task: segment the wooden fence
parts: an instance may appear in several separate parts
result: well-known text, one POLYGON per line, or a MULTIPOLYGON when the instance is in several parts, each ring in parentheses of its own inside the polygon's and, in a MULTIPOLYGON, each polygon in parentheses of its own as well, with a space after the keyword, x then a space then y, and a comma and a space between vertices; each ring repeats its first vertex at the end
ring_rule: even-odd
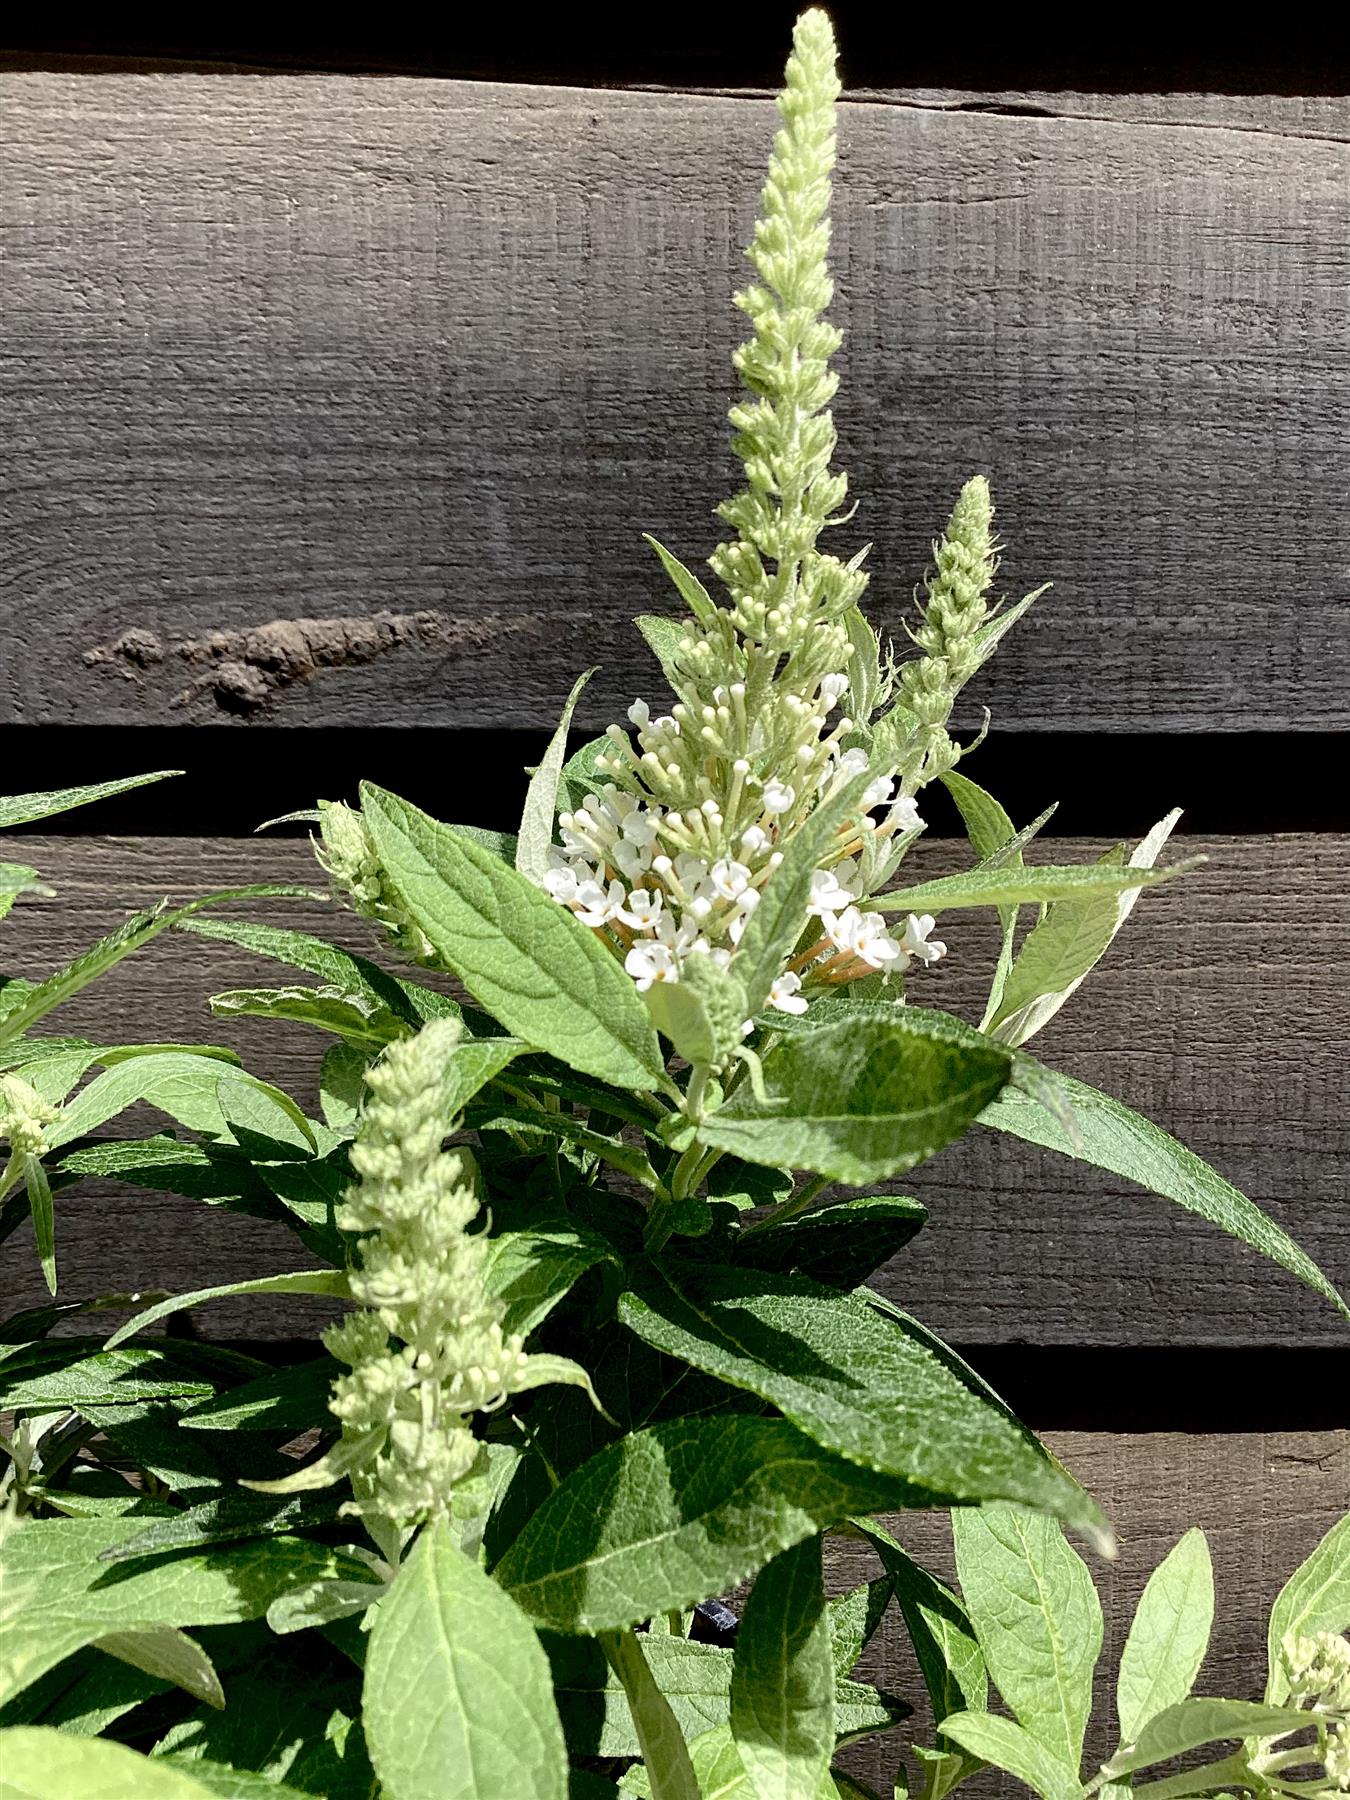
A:
MULTIPOLYGON (((483 820, 519 802, 521 776, 579 667, 600 663, 583 722, 598 727, 659 679, 628 619, 669 605, 643 529, 695 563, 716 541, 711 509, 732 481, 724 437, 735 286, 772 119, 764 96, 401 78, 29 70, 0 74, 5 603, 0 719, 8 789, 171 762, 189 775, 24 846, 60 896, 16 911, 6 942, 23 973, 57 963, 145 899, 309 870, 304 842, 244 837, 252 823, 379 774, 444 816, 483 820)), ((996 717, 978 772, 1025 818, 1060 794, 1065 858, 1094 854, 1087 832, 1136 837, 1175 800, 1192 802, 1204 870, 1145 899, 1099 975, 1043 1036, 1044 1055, 1163 1121, 1282 1222, 1343 1286, 1350 1278, 1346 1030, 1350 1007, 1350 854, 1340 757, 1350 716, 1350 103, 1339 97, 885 89, 852 92, 842 111, 836 259, 844 347, 838 425, 873 558, 872 616, 896 634, 933 534, 962 478, 980 468, 994 481, 1012 591, 1055 580, 970 696, 996 717)), ((1189 1522, 1213 1528, 1222 1580, 1213 1680, 1255 1694, 1271 1595, 1350 1497, 1348 1334, 1319 1300, 1190 1216, 1072 1166, 979 1133, 907 1183, 931 1205, 932 1223, 884 1282, 1013 1392, 1115 1514, 1125 1553, 1104 1584, 1115 1642, 1150 1563, 1189 1522)), ((62 1278, 72 1293, 270 1273, 285 1252, 263 1229, 168 1196, 86 1188, 61 1207, 62 1278)), ((183 939, 134 958, 61 1018, 106 1038, 211 1035, 303 1095, 317 1072, 311 1038, 206 1019, 205 995, 259 978, 228 948, 183 939)), ((227 1303, 201 1321, 212 1335, 284 1338, 310 1326, 300 1302, 227 1303)), ((964 923, 930 992, 957 1012, 972 1007, 988 939, 964 923)), ((924 872, 957 866, 960 844, 939 834, 920 848, 924 872)), ((7 1297, 35 1294, 23 1251, 9 1253, 7 1297)), ((889 1686, 903 1681, 890 1640, 877 1649, 889 1686)), ((303 923, 358 941, 315 905, 303 923)))

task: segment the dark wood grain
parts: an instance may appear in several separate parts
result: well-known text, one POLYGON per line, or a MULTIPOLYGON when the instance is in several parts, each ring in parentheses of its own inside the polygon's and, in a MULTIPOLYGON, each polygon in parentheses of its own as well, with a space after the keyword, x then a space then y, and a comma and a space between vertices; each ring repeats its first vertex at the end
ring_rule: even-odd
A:
MULTIPOLYGON (((1146 1577, 1186 1529, 1196 1524, 1206 1532, 1215 1565, 1216 1613, 1211 1647, 1197 1684, 1198 1693, 1257 1700, 1264 1690, 1266 1626, 1270 1605, 1284 1582, 1350 1504, 1350 1430, 1301 1433, 1176 1434, 1048 1433, 1045 1440, 1104 1505, 1119 1533, 1119 1558, 1109 1565, 1085 1551, 1103 1602, 1106 1640, 1095 1683, 1095 1717, 1088 1736, 1086 1770, 1114 1750, 1114 1682, 1120 1651, 1146 1577)), ((848 1752, 851 1767, 887 1793, 905 1743, 932 1744, 930 1715, 901 1621, 891 1612, 862 1664, 870 1678, 915 1703, 918 1716, 891 1736, 863 1742, 848 1752)), ((949 1524, 945 1513, 898 1515, 889 1523, 909 1551, 947 1580, 953 1576, 949 1524)), ((866 1546, 840 1541, 830 1547, 831 1587, 840 1592, 881 1572, 866 1546)), ((986 1773, 969 1784, 970 1798, 1026 1792, 1011 1782, 986 1773)))
MULTIPOLYGON (((1350 838, 1309 836, 1187 842, 1212 858, 1202 869, 1143 898, 1122 938, 1083 990, 1032 1046, 1047 1060, 1114 1093, 1177 1133, 1285 1225, 1343 1288, 1350 1286, 1345 1024, 1350 993, 1350 838)), ((1121 1183, 995 1134, 978 1132, 905 1181, 931 1206, 931 1224, 884 1276, 884 1288, 949 1338, 966 1344, 1346 1346, 1347 1330, 1319 1298, 1199 1220, 1121 1183)), ((182 897, 253 879, 313 879, 307 848, 299 841, 24 838, 23 855, 59 889, 55 901, 22 903, 6 926, 6 964, 18 972, 42 971, 92 941, 128 908, 166 893, 182 897)), ((252 1068, 309 1099, 325 1041, 298 1029, 208 1017, 205 996, 229 986, 285 984, 285 971, 201 939, 173 936, 124 963, 56 1016, 53 1027, 110 1040, 207 1038, 237 1045, 252 1068)), ((270 1272, 296 1256, 285 1235, 168 1197, 87 1184, 59 1201, 63 1281, 71 1293, 149 1286, 190 1287, 270 1272)), ((974 915, 947 915, 950 959, 910 991, 958 1013, 978 1016, 993 945, 974 915)), ((208 1307, 199 1320, 212 1334, 291 1335, 314 1316, 305 1303, 271 1300, 208 1307)), ((288 907, 287 917, 354 945, 369 944, 358 921, 315 903, 288 907)), ((39 1298, 27 1231, 5 1248, 7 1285, 39 1298)), ((939 873, 960 861, 952 842, 918 848, 915 870, 939 873)), ((1101 846, 1083 840, 1046 844, 1045 857, 1087 861, 1101 846)))
MULTIPOLYGON (((715 541, 711 509, 732 482, 722 423, 737 324, 729 306, 772 125, 765 99, 349 78, 5 75, 0 209, 7 259, 3 409, 6 644, 0 718, 31 723, 126 723, 270 716, 285 724, 537 724, 555 715, 576 666, 604 663, 583 710, 601 721, 652 677, 627 617, 667 599, 638 532, 651 529, 695 563, 715 541)), ((1350 634, 1346 633, 1350 160, 1344 99, 1148 103, 1127 98, 979 112, 946 91, 852 103, 843 110, 837 257, 845 348, 839 424, 862 509, 848 541, 875 540, 873 614, 893 631, 957 483, 984 467, 1001 501, 1010 589, 1057 581, 970 697, 1026 730, 1329 729, 1350 722, 1350 634)))

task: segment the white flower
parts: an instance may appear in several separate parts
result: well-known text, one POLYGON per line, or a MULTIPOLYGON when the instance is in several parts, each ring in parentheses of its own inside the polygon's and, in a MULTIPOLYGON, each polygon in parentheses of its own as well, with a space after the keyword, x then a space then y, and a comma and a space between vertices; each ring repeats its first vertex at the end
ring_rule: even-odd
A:
POLYGON ((631 810, 626 811, 622 825, 622 836, 639 847, 648 848, 655 842, 657 835, 657 819, 650 810, 634 806, 631 810))
POLYGON ((650 720, 650 709, 648 703, 641 699, 635 699, 627 710, 627 716, 631 723, 640 729, 645 728, 650 720))
POLYGON ((639 888, 632 891, 627 906, 619 910, 617 917, 624 923, 636 930, 655 930, 662 911, 663 897, 660 891, 639 888))
POLYGON ((558 902, 569 906, 575 899, 578 889, 578 870, 569 864, 562 864, 550 868, 545 872, 542 881, 545 891, 558 902))
POLYGON ((903 958, 905 953, 901 945, 886 935, 883 919, 877 913, 863 913, 851 905, 836 917, 827 913, 822 919, 834 942, 873 968, 882 968, 903 958))
POLYGON ((853 903, 857 897, 855 893, 841 885, 838 878, 839 869, 816 870, 812 875, 808 907, 808 913, 822 916, 827 913, 838 913, 853 903))
POLYGON ((759 825, 752 825, 743 832, 740 839, 741 847, 749 854, 753 856, 766 847, 769 841, 767 834, 759 825))
POLYGON ((890 812, 885 823, 890 830, 905 832, 922 828, 924 822, 919 813, 914 796, 902 795, 895 803, 890 812))
POLYGON ((849 689, 849 679, 847 675, 835 673, 825 676, 821 683, 821 695, 825 702, 827 711, 831 709, 841 701, 849 689))
POLYGON ((801 979, 795 972, 788 970, 779 976, 772 985, 769 995, 769 1005, 790 1014, 803 1014, 807 1009, 807 1001, 800 997, 801 979))
POLYGON ((652 859, 650 849, 620 839, 611 846, 609 856, 614 865, 631 881, 636 879, 650 867, 652 859))
POLYGON ((751 879, 751 870, 742 863, 724 858, 713 864, 710 874, 711 883, 718 895, 725 899, 736 900, 748 889, 751 879))
POLYGON ((678 980, 678 966, 674 954, 666 945, 659 942, 639 944, 629 951, 625 959, 625 970, 634 979, 638 992, 645 992, 656 982, 674 982, 678 980))
POLYGON ((794 787, 776 779, 772 779, 764 785, 762 798, 765 811, 772 815, 781 815, 791 811, 796 801, 796 793, 794 787))
POLYGON ((872 782, 864 791, 860 801, 860 808, 865 811, 888 802, 894 792, 895 782, 891 777, 880 777, 872 782))
POLYGON ((868 767, 868 757, 862 749, 856 747, 847 751, 840 757, 836 767, 836 774, 846 780, 851 780, 866 772, 868 767))
POLYGON ((906 954, 928 965, 934 964, 946 954, 947 946, 943 942, 936 940, 929 941, 929 935, 936 924, 933 915, 917 916, 910 913, 901 941, 906 954))
POLYGON ((606 892, 597 880, 579 883, 572 904, 573 910, 581 923, 591 928, 599 928, 617 916, 625 898, 625 891, 620 881, 612 880, 606 892))

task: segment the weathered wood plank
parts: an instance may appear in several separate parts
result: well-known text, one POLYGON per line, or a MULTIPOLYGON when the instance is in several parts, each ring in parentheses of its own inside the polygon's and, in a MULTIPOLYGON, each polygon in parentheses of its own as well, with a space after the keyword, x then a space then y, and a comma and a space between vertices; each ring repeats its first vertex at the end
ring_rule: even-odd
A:
MULTIPOLYGON (((1045 1440, 1106 1507, 1121 1539, 1119 1559, 1109 1565, 1088 1555, 1105 1613, 1105 1646, 1095 1682, 1096 1718, 1088 1737, 1087 1758, 1098 1760, 1111 1753, 1115 1672, 1128 1625, 1147 1576, 1185 1530, 1196 1524, 1206 1532, 1215 1564, 1216 1616, 1210 1651, 1199 1679, 1198 1692, 1257 1700, 1264 1688, 1266 1623, 1270 1605, 1284 1582, 1350 1503, 1350 1430, 1311 1433, 1177 1434, 1048 1433, 1045 1440)), ((888 1616, 863 1665, 870 1678, 914 1703, 919 1715, 891 1737, 862 1742, 849 1752, 850 1766, 889 1795, 900 1748, 907 1742, 932 1744, 926 1697, 898 1618, 888 1616)), ((892 1527, 909 1550, 947 1580, 953 1575, 948 1521, 945 1514, 896 1515, 892 1527)), ((831 1547, 831 1585, 840 1592, 881 1572, 867 1547, 841 1541, 831 1547)), ((987 1774, 969 1784, 970 1798, 1024 1792, 1009 1781, 987 1774)))
MULTIPOLYGON (((30 722, 153 722, 184 692, 186 721, 265 711, 288 723, 536 724, 554 715, 575 665, 602 662, 586 716, 602 720, 651 676, 627 617, 666 598, 637 532, 653 529, 692 561, 712 546, 711 509, 731 482, 722 421, 737 323, 728 305, 772 123, 766 100, 395 80, 7 74, 0 221, 8 254, 4 418, 10 643, 0 684, 0 718, 30 722)), ((856 539, 875 538, 875 615, 892 629, 956 484, 976 466, 995 478, 1013 583, 1058 582, 972 695, 1024 729, 1336 728, 1348 723, 1350 644, 1339 616, 1349 555, 1349 155, 1332 102, 1319 101, 1305 130, 1228 129, 1228 118, 1014 116, 889 97, 845 108, 837 253, 845 349, 841 449, 863 503, 856 539)))
MULTIPOLYGON (((1291 836, 1266 839, 1187 841, 1212 857, 1203 869, 1142 899, 1126 935, 1083 990, 1035 1043, 1044 1059, 1111 1091, 1175 1131, 1281 1221, 1343 1287, 1350 1286, 1350 1211, 1345 1204, 1350 1147, 1344 1024, 1350 1001, 1350 838, 1291 836)), ((1323 1302, 1195 1218, 1083 1168, 990 1133, 977 1133, 904 1182, 931 1206, 932 1222, 884 1278, 888 1290, 951 1339, 970 1344, 1346 1346, 1347 1333, 1323 1302)), ((313 879, 306 845, 296 841, 24 838, 23 853, 59 890, 57 900, 19 906, 6 927, 6 966, 40 972, 93 940, 129 906, 257 879, 313 879)), ((309 1097, 324 1042, 298 1029, 208 1018, 204 997, 229 986, 282 984, 286 972, 197 938, 173 937, 130 960, 70 1004, 55 1023, 105 1040, 200 1037, 236 1044, 254 1069, 309 1097)), ((187 1287, 269 1272, 291 1248, 285 1236, 178 1200, 89 1184, 61 1203, 62 1276, 71 1293, 160 1285, 187 1287)), ((952 955, 919 990, 937 1005, 978 1017, 993 946, 974 915, 949 915, 943 927, 952 955)), ((313 1315, 294 1303, 268 1300, 203 1312, 206 1331, 285 1336, 313 1315)), ((355 945, 365 942, 359 922, 315 904, 287 908, 287 917, 355 945)), ((27 1235, 7 1248, 9 1278, 38 1298, 27 1235)), ((934 842, 915 851, 920 873, 958 866, 957 846, 934 842)), ((1046 844, 1045 856, 1087 861, 1101 846, 1079 841, 1046 844)))

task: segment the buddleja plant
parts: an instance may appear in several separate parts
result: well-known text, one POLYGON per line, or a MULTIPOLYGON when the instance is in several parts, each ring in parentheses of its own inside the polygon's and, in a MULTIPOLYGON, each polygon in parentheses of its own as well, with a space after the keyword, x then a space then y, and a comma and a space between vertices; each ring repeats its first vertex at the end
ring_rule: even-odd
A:
POLYGON ((824 1600, 823 1539, 911 1507, 1006 1508, 1110 1542, 1100 1509, 972 1371, 915 1318, 864 1284, 923 1224, 915 1200, 875 1190, 980 1123, 1131 1178, 1212 1220, 1345 1306, 1310 1260, 1249 1202, 1159 1129, 1021 1048, 1087 974, 1156 870, 1170 816, 1134 850, 1085 868, 1028 864, 1033 836, 959 770, 953 702, 1024 608, 992 601, 997 556, 987 484, 968 482, 938 540, 909 654, 897 661, 861 611, 865 569, 821 547, 847 521, 845 477, 834 469, 827 218, 837 84, 829 23, 813 11, 798 23, 742 306, 752 332, 735 359, 749 395, 731 414, 745 484, 720 510, 729 534, 710 559, 717 597, 663 546, 655 549, 687 611, 638 621, 674 695, 567 756, 574 695, 533 779, 516 837, 443 824, 381 788, 316 809, 320 859, 339 898, 377 927, 392 967, 280 926, 178 912, 172 926, 282 962, 311 980, 216 995, 216 1013, 300 1020, 329 1033, 318 1119, 230 1065, 180 1084, 129 1083, 176 1127, 149 1139, 98 1140, 100 1076, 13 1138, 62 1182, 95 1173, 289 1224, 309 1267, 154 1302, 103 1343, 13 1324, 0 1397, 15 1412, 0 1715, 31 1792, 384 1794, 389 1800, 816 1795, 850 1791, 834 1760, 841 1744, 899 1721, 905 1704, 850 1676, 860 1642, 856 1603, 824 1600), (150 1331, 200 1300, 242 1293, 312 1294, 351 1303, 307 1359, 286 1368, 150 1331), (996 908, 1002 944, 980 1027, 920 1004, 940 913, 996 908), (956 797, 976 865, 939 881, 904 879, 932 781, 956 797), (731 1647, 719 1598, 753 1579, 731 1647))

